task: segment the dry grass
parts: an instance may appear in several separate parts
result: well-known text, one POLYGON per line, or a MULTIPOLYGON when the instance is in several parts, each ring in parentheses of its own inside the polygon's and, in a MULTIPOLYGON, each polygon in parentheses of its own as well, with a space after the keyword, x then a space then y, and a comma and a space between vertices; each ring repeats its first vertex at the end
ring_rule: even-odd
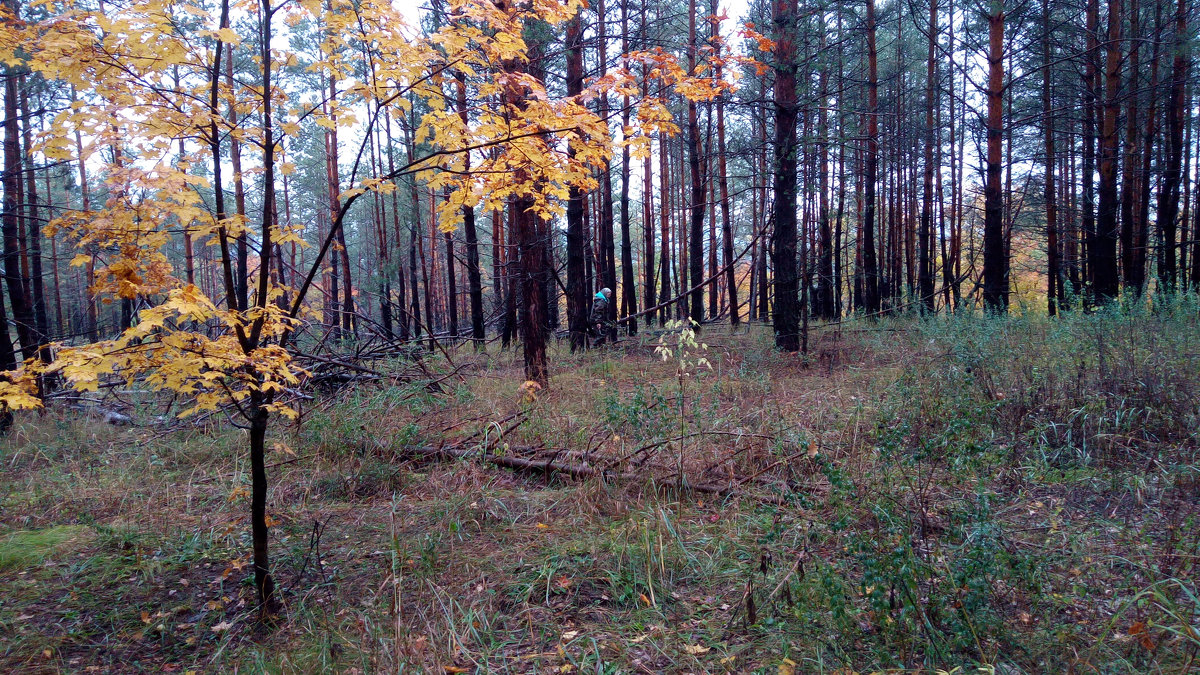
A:
MULTIPOLYGON (((655 357, 652 337, 578 355, 553 347, 553 383, 533 401, 522 399, 519 354, 459 347, 450 354, 462 374, 437 385, 361 385, 306 403, 303 426, 276 426, 272 471, 273 560, 287 605, 277 627, 251 627, 245 461, 237 433, 108 428, 63 410, 22 418, 0 453, 5 469, 0 516, 0 541, 46 540, 70 526, 72 536, 0 571, 0 666, 14 672, 544 672, 774 672, 791 662, 799 672, 990 664, 1000 672, 1184 672, 1196 655, 1194 570, 1199 535, 1195 445, 1176 416, 1192 398, 1189 343, 1163 328, 1103 334, 1112 353, 1134 352, 1119 370, 1068 346, 1096 338, 1081 321, 1076 338, 1035 324, 893 323, 819 331, 809 359, 773 352, 765 329, 730 336, 723 327, 705 331, 713 371, 686 381, 681 401, 673 364, 655 357), (531 448, 582 453, 595 465, 658 480, 577 480, 509 472, 474 460, 439 462, 398 460, 405 448, 441 445, 505 453, 531 448), (732 498, 675 491, 676 461, 682 440, 686 482, 738 488, 732 498)), ((426 358, 432 372, 452 370, 436 352, 426 358)))

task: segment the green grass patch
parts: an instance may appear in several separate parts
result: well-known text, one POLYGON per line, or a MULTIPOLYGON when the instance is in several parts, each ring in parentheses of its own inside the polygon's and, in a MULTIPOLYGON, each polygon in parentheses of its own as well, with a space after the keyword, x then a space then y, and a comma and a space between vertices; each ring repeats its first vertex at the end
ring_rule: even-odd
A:
POLYGON ((78 525, 63 525, 38 530, 14 532, 0 538, 0 571, 6 571, 37 566, 52 556, 71 551, 94 537, 94 532, 89 527, 78 525))

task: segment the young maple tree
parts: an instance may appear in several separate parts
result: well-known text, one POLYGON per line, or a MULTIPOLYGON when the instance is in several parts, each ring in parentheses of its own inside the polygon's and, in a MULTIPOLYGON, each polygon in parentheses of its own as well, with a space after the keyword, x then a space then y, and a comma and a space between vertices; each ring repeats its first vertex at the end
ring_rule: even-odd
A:
MULTIPOLYGON (((397 178, 412 174, 446 197, 439 207, 440 227, 455 229, 465 206, 511 209, 518 223, 516 246, 521 253, 520 279, 527 307, 535 307, 544 264, 533 254, 549 220, 559 214, 571 190, 594 190, 596 170, 607 165, 619 143, 631 147, 635 157, 644 157, 653 134, 675 132, 662 100, 640 96, 630 68, 614 69, 571 96, 556 96, 526 70, 530 52, 522 33, 535 20, 559 27, 580 11, 582 0, 450 0, 449 10, 456 20, 423 36, 410 29, 391 2, 334 0, 271 4, 270 0, 222 0, 216 16, 200 5, 173 0, 138 0, 120 5, 84 0, 51 0, 42 5, 51 18, 26 24, 13 15, 4 17, 0 56, 6 63, 79 92, 75 103, 56 115, 37 148, 49 159, 103 165, 104 203, 63 213, 47 227, 71 240, 80 251, 71 264, 94 266, 96 297, 140 302, 135 323, 112 339, 57 345, 50 363, 32 360, 0 379, 0 401, 8 410, 39 407, 38 379, 54 373, 70 388, 89 392, 110 378, 185 395, 192 401, 180 416, 223 407, 248 433, 252 474, 251 515, 255 584, 264 616, 278 603, 268 553, 266 438, 271 415, 295 416, 287 394, 305 375, 292 352, 293 335, 313 315, 305 300, 353 204, 366 193, 395 191, 397 178), (276 181, 294 169, 281 159, 307 119, 326 129, 365 126, 364 138, 346 187, 331 206, 331 224, 299 285, 287 286, 271 271, 283 263, 271 252, 282 243, 305 244, 300 231, 276 215, 276 181), (357 175, 367 139, 385 115, 403 123, 415 98, 430 108, 416 130, 417 141, 431 151, 369 179, 357 175), (306 21, 324 28, 315 69, 339 88, 288 106, 288 94, 304 84, 284 81, 295 56, 275 47, 277 17, 287 27, 306 21), (259 214, 228 211, 222 155, 234 142, 260 151, 248 173, 257 180, 259 214), (182 280, 166 250, 181 230, 188 244, 214 248, 221 275, 220 294, 210 298, 185 275, 182 280), (608 124, 586 104, 604 90, 635 99, 637 123, 614 142, 608 124), (443 84, 453 77, 483 100, 502 101, 468 116, 446 108, 443 84), (250 54, 257 73, 237 86, 221 67, 235 52, 250 54), (369 54, 370 78, 363 79, 350 54, 352 46, 369 54), (259 252, 257 271, 248 271, 244 241, 259 252), (233 30, 235 21, 255 30, 233 30)), ((688 98, 713 99, 726 84, 687 74, 662 50, 626 57, 688 98)), ((548 384, 541 320, 527 310, 522 331, 528 380, 548 384)))

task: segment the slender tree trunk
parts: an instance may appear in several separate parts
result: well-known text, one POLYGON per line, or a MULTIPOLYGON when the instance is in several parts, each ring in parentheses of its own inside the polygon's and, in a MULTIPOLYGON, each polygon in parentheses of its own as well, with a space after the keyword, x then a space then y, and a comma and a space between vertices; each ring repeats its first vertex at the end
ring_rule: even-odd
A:
MULTIPOLYGON (((775 113, 775 131, 773 240, 775 277, 773 286, 775 298, 773 318, 776 346, 785 351, 799 351, 797 255, 797 215, 796 211, 797 145, 796 132, 797 114, 795 46, 793 41, 798 21, 796 0, 774 0, 774 19, 776 35, 774 105, 775 113)), ((868 7, 872 6, 874 0, 868 0, 868 7)))
MULTIPOLYGON (((689 259, 688 279, 684 286, 693 288, 690 299, 690 319, 698 326, 704 319, 704 291, 700 284, 704 277, 703 230, 706 192, 701 170, 702 147, 698 119, 697 104, 692 100, 687 100, 687 118, 689 149, 688 159, 690 172, 691 192, 690 196, 689 259)), ((695 74, 697 53, 696 18, 696 0, 689 0, 688 8, 689 22, 688 47, 688 75, 695 74)))
MULTIPOLYGON (((263 194, 260 235, 261 251, 255 306, 260 314, 250 328, 248 337, 243 339, 239 328, 239 339, 248 358, 259 347, 268 299, 275 206, 275 143, 272 124, 271 10, 268 0, 263 0, 258 16, 261 23, 259 57, 261 68, 262 139, 263 143, 262 170, 263 194)), ((265 439, 273 393, 251 389, 247 414, 250 425, 250 454, 252 474, 252 511, 253 557, 256 587, 263 618, 277 611, 274 580, 270 572, 268 552, 268 527, 266 521, 267 480, 265 466, 265 439)), ((252 371, 260 386, 264 383, 262 375, 252 371)))
POLYGON ((453 235, 449 232, 444 232, 443 236, 445 248, 446 263, 445 267, 447 283, 447 308, 449 320, 449 328, 451 337, 456 339, 459 335, 458 324, 458 313, 456 271, 453 243, 453 235))
MULTIPOLYGON (((396 275, 397 283, 396 289, 400 339, 405 342, 410 338, 410 318, 408 312, 404 258, 401 246, 401 235, 402 229, 400 212, 399 190, 393 190, 391 194, 391 211, 394 240, 397 251, 396 275)), ((385 126, 385 139, 387 147, 388 175, 395 175, 395 151, 391 128, 391 115, 383 115, 385 126)), ((285 190, 288 185, 285 178, 285 190)), ((384 270, 385 275, 391 270, 384 270)))
POLYGON ((722 223, 723 265, 726 269, 726 277, 725 281, 730 311, 731 327, 736 328, 740 323, 739 297, 734 260, 734 235, 727 175, 724 106, 724 97, 717 100, 718 164, 718 175, 722 223))
POLYGON ((985 307, 989 312, 1002 313, 1006 310, 1008 293, 1003 219, 1004 205, 1001 182, 1001 171, 1003 136, 1004 51, 1004 25, 1005 15, 1001 7, 997 7, 988 17, 989 33, 989 73, 987 93, 987 140, 984 237, 984 279, 983 286, 985 307))
MULTIPOLYGON (((672 203, 670 189, 669 155, 666 135, 660 135, 659 141, 661 205, 660 213, 661 249, 660 259, 662 267, 660 277, 661 285, 659 303, 666 303, 672 296, 671 292, 672 266, 670 252, 671 230, 670 224, 672 203)), ((658 316, 660 326, 664 325, 669 314, 669 309, 664 308, 658 316)))
MULTIPOLYGON (((241 223, 236 239, 237 261, 236 288, 237 307, 241 311, 248 309, 249 259, 246 214, 246 203, 241 160, 241 146, 237 136, 230 133, 230 161, 233 172, 235 207, 235 213, 241 223)), ((225 72, 226 83, 232 94, 234 85, 232 62, 232 45, 226 45, 225 72)), ((237 129, 239 121, 233 98, 228 101, 227 114, 230 129, 237 129)))
POLYGON ((38 349, 33 311, 26 292, 26 281, 20 269, 20 214, 22 207, 21 160, 17 80, 18 76, 10 71, 5 76, 5 91, 4 104, 5 110, 3 151, 4 159, 3 191, 4 206, 0 224, 3 234, 4 279, 8 288, 10 304, 23 359, 27 360, 36 356, 38 349))
POLYGON ((1172 292, 1177 288, 1177 221, 1179 210, 1184 121, 1187 111, 1186 89, 1189 67, 1188 42, 1186 17, 1187 7, 1184 0, 1178 0, 1175 18, 1174 55, 1166 117, 1167 134, 1164 173, 1159 195, 1157 216, 1162 234, 1163 264, 1159 271, 1159 281, 1163 291, 1172 292))
MULTIPOLYGON (((461 209, 466 249, 466 268, 472 327, 471 335, 477 349, 481 347, 486 336, 478 235, 474 207, 465 203, 461 209)), ((465 128, 468 124, 467 95, 465 74, 460 71, 455 74, 457 89, 457 106, 460 119, 465 128)), ((464 170, 470 170, 470 153, 464 153, 464 170)))
POLYGON ((867 79, 868 92, 867 109, 867 148, 865 160, 864 211, 862 229, 862 244, 864 295, 865 309, 870 313, 878 313, 881 307, 878 268, 876 258, 875 228, 877 165, 879 148, 878 115, 878 88, 875 5, 874 0, 866 0, 868 74, 867 79))
MULTIPOLYGON (((1158 119, 1157 106, 1159 95, 1159 87, 1160 39, 1154 39, 1151 55, 1149 92, 1146 116, 1146 123, 1138 184, 1140 195, 1137 200, 1138 204, 1137 226, 1134 233, 1135 270, 1140 268, 1144 285, 1149 253, 1149 212, 1151 200, 1151 191, 1155 182, 1151 179, 1151 164, 1154 154, 1155 140, 1158 134, 1158 119)), ((1154 36, 1160 35, 1162 24, 1162 3, 1155 2, 1154 36)))
MULTIPOLYGON (((584 247, 584 222, 585 216, 584 193, 579 187, 571 186, 569 194, 566 217, 567 295, 568 327, 571 351, 587 347, 588 302, 590 294, 586 279, 586 261, 584 247)), ((582 92, 583 78, 583 46, 582 11, 568 23, 566 31, 566 87, 568 96, 577 96, 582 92)), ((572 146, 568 146, 568 156, 575 157, 576 149, 572 146)))
POLYGON ((1140 38, 1138 0, 1130 0, 1129 78, 1127 84, 1128 96, 1125 131, 1122 157, 1123 161, 1120 198, 1120 260, 1124 288, 1140 296, 1144 285, 1144 269, 1141 274, 1137 269, 1136 225, 1137 206, 1136 202, 1138 175, 1137 167, 1140 149, 1138 126, 1138 102, 1140 95, 1138 88, 1140 53, 1140 38))
MULTIPOLYGON (((768 276, 768 260, 770 256, 768 243, 760 237, 761 247, 758 257, 758 314, 756 318, 762 322, 766 321, 770 313, 769 298, 770 291, 768 276)), ((766 112, 763 111, 759 126, 759 138, 757 160, 760 175, 764 177, 760 187, 760 212, 763 218, 766 218, 768 199, 767 200, 768 183, 765 177, 770 174, 767 158, 767 135, 766 112)), ((771 239, 774 239, 774 220, 772 215, 771 222, 766 225, 771 229, 771 239)))
POLYGON ((41 249, 42 229, 43 222, 39 215, 39 198, 32 152, 32 120, 27 92, 28 80, 22 76, 20 96, 21 111, 25 121, 23 128, 23 146, 24 152, 20 154, 25 163, 24 172, 26 187, 25 191, 27 222, 26 228, 29 245, 30 271, 30 282, 29 288, 35 329, 35 338, 39 346, 38 354, 41 361, 46 364, 50 363, 52 357, 49 342, 49 324, 46 307, 43 262, 41 249))
POLYGON ((935 53, 938 31, 937 0, 930 0, 926 79, 926 107, 924 161, 924 179, 920 227, 918 235, 918 283, 922 310, 932 314, 935 309, 933 254, 931 244, 931 227, 933 204, 934 151, 935 127, 936 83, 937 75, 935 53))
MULTIPOLYGON (((651 326, 655 321, 657 313, 652 309, 657 304, 655 300, 656 290, 655 267, 656 262, 655 251, 655 230, 653 204, 653 167, 651 153, 647 153, 643 161, 642 175, 643 185, 643 213, 642 224, 644 243, 644 254, 642 265, 644 272, 644 302, 647 309, 646 326, 651 326)), ((647 65, 642 65, 641 91, 643 98, 648 94, 649 81, 647 65)), ((647 32, 646 20, 647 13, 644 1, 641 8, 641 32, 644 40, 647 32)), ((659 208, 665 213, 662 203, 659 208)))
MULTIPOLYGON (((630 230, 630 151, 627 145, 622 148, 620 201, 621 213, 621 263, 622 267, 621 298, 621 313, 627 317, 637 314, 637 299, 632 251, 632 242, 630 230)), ((621 54, 628 53, 628 8, 629 0, 622 0, 620 4, 621 18, 621 54)), ((623 97, 622 114, 622 129, 628 129, 630 120, 630 106, 629 95, 623 97)), ((628 334, 633 336, 637 331, 637 319, 631 319, 626 322, 628 334)))
POLYGON ((1083 267, 1082 279, 1086 280, 1088 296, 1095 293, 1093 258, 1092 250, 1096 237, 1095 194, 1094 184, 1096 141, 1096 103, 1098 92, 1098 60, 1099 0, 1087 0, 1085 15, 1085 37, 1083 105, 1084 121, 1081 158, 1082 200, 1081 214, 1082 246, 1081 258, 1083 267))
MULTIPOLYGON (((834 247, 829 198, 829 128, 828 117, 829 95, 829 66, 822 65, 818 84, 819 98, 816 113, 818 120, 817 140, 819 144, 818 157, 818 209, 817 226, 819 234, 818 245, 817 287, 814 301, 814 312, 818 318, 832 319, 836 316, 835 301, 836 279, 834 275, 834 247)), ((824 52, 827 46, 825 34, 823 32, 820 39, 820 51, 824 52)))
POLYGON ((1119 238, 1117 169, 1118 157, 1118 136, 1117 125, 1120 103, 1118 99, 1120 79, 1122 12, 1121 0, 1109 0, 1108 37, 1106 52, 1105 91, 1100 134, 1100 143, 1098 203, 1095 238, 1089 252, 1097 301, 1102 302, 1117 297, 1119 280, 1117 249, 1119 238))
POLYGON ((1055 134, 1051 83, 1052 71, 1051 48, 1051 25, 1049 0, 1042 0, 1042 44, 1043 68, 1042 93, 1045 155, 1044 160, 1045 175, 1044 193, 1046 216, 1048 274, 1047 309, 1049 316, 1056 316, 1058 308, 1058 301, 1062 283, 1060 273, 1055 176, 1055 134))
MULTIPOLYGON (((607 164, 600 172, 599 200, 600 216, 597 229, 601 256, 603 285, 612 290, 613 300, 608 305, 609 340, 615 342, 616 338, 616 322, 618 306, 615 300, 619 291, 616 273, 616 252, 614 232, 614 212, 612 196, 611 169, 607 164)), ((599 0, 597 4, 598 29, 597 34, 597 54, 599 74, 602 78, 607 72, 607 13, 605 0, 599 0)), ((600 118, 607 120, 609 113, 609 103, 607 93, 602 91, 598 97, 600 118)))

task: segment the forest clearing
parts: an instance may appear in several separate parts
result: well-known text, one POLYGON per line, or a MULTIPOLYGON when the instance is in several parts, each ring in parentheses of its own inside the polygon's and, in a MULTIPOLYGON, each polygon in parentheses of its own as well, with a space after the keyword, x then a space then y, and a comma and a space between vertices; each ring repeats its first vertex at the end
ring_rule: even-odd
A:
POLYGON ((216 0, 0 0, 0 468, 0 671, 22 673, 975 673, 1200 673, 1200 459, 1200 121, 1195 4, 1186 0, 216 0))
POLYGON ((466 347, 422 357, 429 374, 385 360, 362 365, 389 376, 323 390, 302 409, 302 425, 278 428, 271 436, 269 517, 283 609, 273 629, 256 628, 246 520, 249 483, 244 435, 221 426, 167 424, 138 416, 135 427, 116 427, 62 408, 19 419, 1 455, 7 472, 0 553, 4 670, 20 672, 902 672, 922 666, 976 672, 1187 672, 1197 655, 1195 574, 1200 538, 1200 465, 1196 454, 1197 314, 1194 301, 1164 314, 881 321, 821 329, 808 358, 776 352, 765 328, 703 330, 712 365, 677 385, 676 364, 654 354, 652 339, 630 339, 578 355, 554 348, 552 387, 533 396, 519 388, 520 355, 466 347), (585 478, 546 472, 541 462, 597 471, 585 478), (678 452, 683 452, 683 482, 711 491, 676 490, 678 452), (504 459, 529 459, 529 466, 503 466, 504 459))

